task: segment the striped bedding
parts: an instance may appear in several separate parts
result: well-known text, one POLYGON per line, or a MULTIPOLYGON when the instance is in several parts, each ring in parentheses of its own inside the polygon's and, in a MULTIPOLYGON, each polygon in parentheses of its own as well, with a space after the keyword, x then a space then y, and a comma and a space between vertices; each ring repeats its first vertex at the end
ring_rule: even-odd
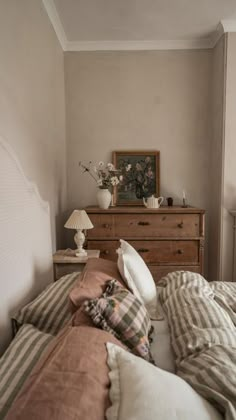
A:
POLYGON ((215 281, 210 283, 210 286, 214 293, 214 299, 226 310, 234 324, 236 327, 236 283, 234 282, 223 282, 215 281))
POLYGON ((195 390, 209 401, 224 415, 226 420, 236 420, 236 335, 235 320, 236 310, 235 306, 236 298, 236 284, 230 283, 208 283, 200 274, 180 271, 167 274, 158 284, 163 287, 160 293, 160 299, 167 316, 170 329, 172 346, 175 353, 176 373, 188 382, 195 390))
POLYGON ((12 316, 12 321, 13 333, 15 334, 18 330, 20 326, 26 323, 33 325, 41 331, 54 335, 56 335, 71 317, 71 311, 69 305, 68 295, 79 275, 78 271, 73 273, 66 275, 57 281, 51 284, 34 300, 25 306, 12 316))
POLYGON ((51 335, 43 333, 38 330, 33 326, 25 323, 20 329, 4 354, 0 359, 0 420, 4 419, 15 398, 38 360, 43 352, 48 346, 54 337, 51 335))

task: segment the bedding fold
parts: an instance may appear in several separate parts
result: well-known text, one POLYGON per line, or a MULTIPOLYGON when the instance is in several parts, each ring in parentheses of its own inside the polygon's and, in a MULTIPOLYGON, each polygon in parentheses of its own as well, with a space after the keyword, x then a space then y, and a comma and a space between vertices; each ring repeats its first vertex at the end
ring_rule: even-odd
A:
POLYGON ((236 285, 230 285, 230 293, 227 283, 218 285, 208 283, 200 274, 180 271, 170 273, 157 284, 163 287, 159 296, 167 316, 170 329, 171 341, 175 356, 176 373, 185 380, 200 394, 216 407, 224 415, 226 420, 236 420, 236 342, 235 313, 236 285))

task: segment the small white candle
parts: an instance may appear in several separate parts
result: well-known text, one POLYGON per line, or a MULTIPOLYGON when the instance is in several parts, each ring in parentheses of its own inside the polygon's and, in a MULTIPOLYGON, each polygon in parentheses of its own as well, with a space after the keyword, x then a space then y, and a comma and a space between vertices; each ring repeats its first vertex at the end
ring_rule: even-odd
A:
POLYGON ((186 199, 185 190, 183 190, 183 199, 185 200, 186 199))

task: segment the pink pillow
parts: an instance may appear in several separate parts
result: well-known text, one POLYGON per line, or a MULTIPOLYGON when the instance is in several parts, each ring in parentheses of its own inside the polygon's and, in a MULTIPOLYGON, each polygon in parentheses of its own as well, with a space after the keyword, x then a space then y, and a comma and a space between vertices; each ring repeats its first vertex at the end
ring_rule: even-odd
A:
POLYGON ((107 356, 106 343, 111 342, 123 348, 125 348, 119 340, 109 333, 96 328, 84 325, 79 327, 66 327, 61 334, 53 340, 53 342, 38 363, 33 372, 28 378, 13 404, 8 415, 8 420, 30 420, 35 419, 66 420, 82 419, 97 420, 104 420, 106 410, 110 404, 109 397, 109 391, 110 383, 108 374, 109 370, 107 363, 107 356))
POLYGON ((114 278, 119 282, 122 287, 128 288, 124 283, 118 270, 116 262, 111 261, 99 258, 91 258, 86 265, 74 287, 71 291, 69 295, 70 300, 75 310, 81 307, 86 300, 98 298, 102 295, 105 290, 107 280, 114 278))

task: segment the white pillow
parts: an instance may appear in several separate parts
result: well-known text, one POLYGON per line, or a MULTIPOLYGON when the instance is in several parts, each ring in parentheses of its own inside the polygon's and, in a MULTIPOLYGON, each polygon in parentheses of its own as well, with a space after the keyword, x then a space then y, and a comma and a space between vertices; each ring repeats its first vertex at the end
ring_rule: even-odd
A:
POLYGON ((179 377, 156 367, 142 359, 111 343, 107 343, 108 357, 108 363, 110 370, 109 375, 111 383, 110 394, 109 394, 112 405, 107 409, 106 414, 107 420, 142 420, 146 419, 151 420, 223 420, 222 416, 203 398, 189 385, 185 381, 179 377))
POLYGON ((157 295, 156 286, 152 276, 147 266, 144 261, 138 253, 129 243, 124 240, 120 239, 120 247, 117 251, 118 255, 118 269, 123 279, 126 283, 135 296, 142 300, 146 307, 148 311, 150 316, 155 319, 160 319, 157 312, 157 295))

